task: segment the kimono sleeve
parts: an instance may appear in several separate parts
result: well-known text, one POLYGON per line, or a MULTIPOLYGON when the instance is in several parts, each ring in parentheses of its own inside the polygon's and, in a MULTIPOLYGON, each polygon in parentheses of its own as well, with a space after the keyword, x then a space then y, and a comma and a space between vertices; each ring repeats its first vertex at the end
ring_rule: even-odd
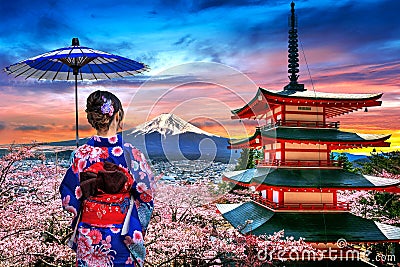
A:
POLYGON ((59 188, 60 194, 61 194, 62 204, 63 209, 73 214, 72 228, 74 227, 80 210, 81 201, 80 200, 82 193, 80 188, 79 175, 79 170, 83 169, 86 164, 86 160, 80 159, 74 157, 72 164, 68 169, 59 188))
POLYGON ((128 154, 126 159, 130 161, 128 165, 135 180, 132 186, 131 192, 135 200, 140 223, 142 227, 143 232, 145 232, 149 223, 152 212, 154 207, 153 196, 154 178, 153 173, 143 153, 139 150, 130 145, 124 145, 130 148, 126 150, 128 154))

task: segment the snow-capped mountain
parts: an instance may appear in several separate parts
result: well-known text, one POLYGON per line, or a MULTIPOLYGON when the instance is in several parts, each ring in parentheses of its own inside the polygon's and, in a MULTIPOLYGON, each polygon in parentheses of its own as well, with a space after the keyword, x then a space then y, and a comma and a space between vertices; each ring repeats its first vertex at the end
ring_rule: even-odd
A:
POLYGON ((176 135, 190 132, 193 133, 201 134, 209 136, 216 136, 201 129, 173 114, 163 113, 155 118, 142 124, 137 126, 131 133, 127 134, 135 137, 139 135, 148 134, 155 132, 157 132, 164 136, 169 135, 176 135))
POLYGON ((200 129, 197 127, 173 114, 161 114, 152 120, 144 123, 131 130, 124 131, 124 141, 131 143, 152 159, 167 159, 172 160, 191 159, 209 160, 222 161, 230 161, 233 156, 232 151, 227 148, 228 144, 228 138, 217 136, 200 129))
MULTIPOLYGON (((231 162, 241 154, 227 148, 229 144, 228 138, 217 136, 200 129, 197 127, 173 114, 162 114, 157 117, 134 128, 123 131, 123 136, 124 142, 130 143, 141 150, 147 157, 153 160, 201 160, 212 161, 231 162)), ((62 146, 75 146, 75 140, 70 140, 50 143, 47 145, 62 146)), ((87 142, 88 138, 80 140, 82 144, 87 142)))

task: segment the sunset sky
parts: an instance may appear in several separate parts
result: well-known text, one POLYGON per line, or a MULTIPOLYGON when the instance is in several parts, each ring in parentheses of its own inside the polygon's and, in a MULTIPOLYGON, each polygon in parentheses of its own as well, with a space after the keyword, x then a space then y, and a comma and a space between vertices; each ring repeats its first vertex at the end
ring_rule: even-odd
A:
MULTIPOLYGON (((89 93, 98 89, 109 90, 121 98, 127 111, 126 128, 133 127, 164 112, 173 113, 207 131, 227 136, 242 136, 247 132, 241 122, 231 120, 229 110, 241 107, 255 95, 258 86, 273 90, 280 90, 288 83, 287 72, 287 46, 288 16, 290 12, 290 1, 223 0, 111 1, 49 1, 14 0, 0 2, 0 68, 4 67, 30 57, 71 44, 72 37, 79 37, 81 45, 131 58, 150 65, 151 71, 139 76, 107 81, 79 83, 80 135, 84 137, 94 133, 85 119, 85 100, 89 93)), ((305 84, 308 90, 343 93, 384 93, 382 107, 369 108, 369 112, 358 111, 332 120, 341 120, 341 129, 369 133, 391 133, 392 149, 400 148, 400 28, 398 24, 400 1, 388 0, 340 1, 334 0, 295 1, 301 49, 299 81, 305 84)), ((73 83, 40 81, 12 77, 1 71, 0 76, 0 144, 16 142, 47 141, 74 139, 74 102, 73 83)))

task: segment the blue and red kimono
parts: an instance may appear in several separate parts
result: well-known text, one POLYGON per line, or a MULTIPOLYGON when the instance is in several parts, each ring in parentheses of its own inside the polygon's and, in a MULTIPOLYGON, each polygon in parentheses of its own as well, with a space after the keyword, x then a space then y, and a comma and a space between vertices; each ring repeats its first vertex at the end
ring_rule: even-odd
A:
POLYGON ((63 208, 73 214, 72 229, 76 229, 76 235, 73 239, 73 246, 77 254, 77 266, 89 267, 94 266, 133 266, 138 265, 143 266, 145 251, 143 238, 149 222, 153 208, 152 190, 154 181, 152 172, 143 154, 129 143, 123 144, 121 133, 112 137, 106 137, 93 136, 86 144, 81 146, 75 151, 72 164, 66 173, 60 187, 63 208))

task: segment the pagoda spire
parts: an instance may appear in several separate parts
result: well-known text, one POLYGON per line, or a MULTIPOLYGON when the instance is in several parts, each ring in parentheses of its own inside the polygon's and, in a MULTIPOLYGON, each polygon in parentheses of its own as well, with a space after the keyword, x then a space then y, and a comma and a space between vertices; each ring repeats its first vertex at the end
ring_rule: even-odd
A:
POLYGON ((294 8, 295 4, 292 0, 291 7, 291 14, 289 23, 290 23, 288 47, 288 61, 288 65, 289 69, 288 70, 290 83, 284 87, 284 90, 297 91, 305 91, 304 84, 300 84, 297 82, 299 75, 298 76, 299 68, 298 38, 297 29, 297 18, 295 14, 295 10, 294 8))

